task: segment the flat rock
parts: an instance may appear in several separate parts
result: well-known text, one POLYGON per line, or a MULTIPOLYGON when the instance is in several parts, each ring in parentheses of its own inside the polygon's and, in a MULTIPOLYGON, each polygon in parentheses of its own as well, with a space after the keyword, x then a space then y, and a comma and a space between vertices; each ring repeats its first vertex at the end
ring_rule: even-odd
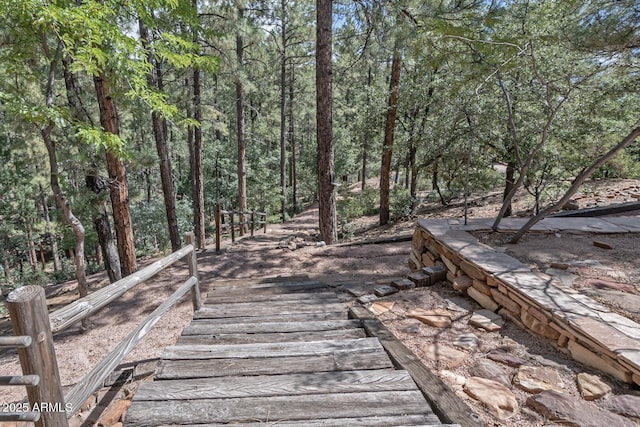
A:
POLYGON ((430 284, 432 285, 438 282, 446 280, 446 275, 447 271, 446 268, 439 266, 432 266, 428 267, 423 267, 422 270, 423 273, 429 276, 430 280, 430 284))
POLYGON ((625 395, 619 395, 613 396, 604 402, 604 407, 609 410, 617 414, 629 417, 640 419, 640 396, 627 394, 625 395))
POLYGON ((439 328, 446 328, 451 326, 452 321, 450 313, 446 310, 442 309, 425 310, 423 309, 415 309, 408 312, 407 315, 409 317, 414 318, 428 325, 439 328))
POLYGON ((439 371, 439 375, 449 381, 459 386, 460 386, 464 385, 466 381, 466 377, 462 375, 449 370, 444 370, 444 369, 439 371))
POLYGON ((583 292, 588 295, 594 297, 598 297, 610 301, 624 310, 636 314, 640 314, 640 295, 631 294, 626 292, 607 289, 584 289, 583 292))
POLYGON ((414 288, 415 286, 419 287, 423 287, 431 285, 430 278, 430 276, 426 274, 421 271, 417 271, 412 273, 408 276, 408 279, 414 283, 414 288))
POLYGON ((480 340, 478 336, 472 333, 466 333, 459 335, 454 339, 453 344, 454 346, 470 350, 474 350, 477 349, 480 343, 480 340))
POLYGON ((499 362, 512 367, 519 367, 528 363, 526 360, 512 354, 503 350, 491 350, 487 355, 488 358, 494 361, 499 362))
POLYGON ((538 367, 522 365, 514 377, 513 382, 519 388, 530 393, 539 393, 546 390, 555 390, 560 391, 563 387, 562 379, 557 371, 548 367, 538 367))
POLYGON ((477 359, 469 369, 469 373, 474 376, 489 379, 497 382, 507 387, 511 387, 511 380, 510 375, 507 374, 502 366, 495 362, 487 359, 477 359))
POLYGON ((402 278, 403 279, 397 279, 392 281, 390 285, 400 290, 406 290, 411 289, 416 287, 416 284, 412 281, 411 280, 402 278))
POLYGON ((367 295, 363 295, 357 298, 357 302, 358 302, 361 304, 367 304, 377 300, 378 298, 377 296, 370 294, 365 294, 367 295))
POLYGON ((447 309, 460 312, 469 312, 473 310, 472 304, 466 299, 461 297, 454 296, 452 297, 446 297, 445 302, 447 305, 447 309))
POLYGON ((545 417, 552 421, 558 421, 566 425, 577 427, 601 427, 605 426, 626 427, 634 427, 635 423, 628 419, 608 411, 600 409, 592 403, 574 398, 566 394, 552 390, 548 390, 529 397, 526 402, 526 405, 545 417))
POLYGON ((550 269, 545 270, 545 273, 552 277, 552 278, 557 284, 561 286, 570 288, 578 277, 578 276, 564 269, 548 268, 550 269))
POLYGON ((381 297, 391 295, 398 292, 398 289, 392 286, 384 285, 385 286, 381 286, 374 288, 374 292, 376 296, 381 297))
POLYGON ((464 385, 464 390, 468 395, 484 404, 490 412, 500 420, 504 420, 514 415, 518 412, 518 405, 514 394, 506 387, 498 382, 489 379, 477 377, 472 377, 467 379, 464 385))
POLYGON ((437 344, 430 344, 422 348, 426 356, 426 357, 432 360, 440 362, 450 368, 455 368, 461 366, 464 362, 467 356, 465 352, 446 346, 437 344))
POLYGON ((576 378, 578 389, 583 399, 590 401, 593 400, 598 399, 610 392, 611 392, 612 388, 602 380, 599 376, 586 373, 579 373, 576 378))
POLYGON ((369 307, 369 311, 370 311, 376 315, 380 315, 392 309, 395 304, 394 302, 384 301, 385 302, 380 301, 382 302, 375 302, 369 307))
POLYGON ((597 278, 590 278, 584 281, 583 287, 590 288, 600 289, 620 291, 627 292, 635 292, 635 287, 630 284, 617 282, 615 281, 597 278))
POLYGON ((477 328, 490 332, 496 331, 502 329, 504 321, 500 315, 489 310, 479 310, 474 312, 469 321, 469 324, 477 328))

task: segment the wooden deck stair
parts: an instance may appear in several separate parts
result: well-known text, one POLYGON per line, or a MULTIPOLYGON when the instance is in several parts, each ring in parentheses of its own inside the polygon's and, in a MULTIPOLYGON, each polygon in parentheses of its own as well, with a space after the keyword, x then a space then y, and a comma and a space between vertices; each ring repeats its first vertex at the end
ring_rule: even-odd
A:
POLYGON ((314 280, 294 281, 220 286, 210 291, 201 310, 195 312, 193 322, 185 328, 176 345, 166 348, 154 381, 142 383, 126 416, 126 426, 172 425, 243 426, 271 425, 276 426, 442 426, 408 372, 395 369, 377 337, 367 337, 360 320, 349 320, 347 308, 327 285, 314 280))

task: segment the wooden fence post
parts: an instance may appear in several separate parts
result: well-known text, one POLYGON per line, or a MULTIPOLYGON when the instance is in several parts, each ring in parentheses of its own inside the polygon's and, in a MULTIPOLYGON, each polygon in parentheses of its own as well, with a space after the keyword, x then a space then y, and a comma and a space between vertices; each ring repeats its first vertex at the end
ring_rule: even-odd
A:
POLYGON ((230 212, 230 222, 231 232, 232 242, 236 241, 235 240, 235 233, 234 216, 234 212, 232 209, 230 212))
POLYGON ((192 293, 192 302, 194 311, 200 310, 201 305, 201 298, 199 284, 199 278, 197 266, 197 259, 195 250, 195 238, 194 233, 190 232, 185 234, 185 241, 187 244, 191 244, 194 248, 187 256, 187 260, 189 267, 189 272, 190 276, 195 277, 196 281, 191 291, 192 293))
POLYGON ((33 342, 29 347, 17 349, 24 375, 37 375, 40 379, 38 386, 27 386, 27 392, 31 409, 37 409, 41 414, 40 419, 34 424, 38 427, 68 427, 63 394, 60 382, 57 361, 53 344, 53 339, 49 321, 44 289, 39 286, 28 285, 17 289, 10 293, 6 300, 12 323, 15 336, 32 336, 33 342))
POLYGON ((251 211, 251 215, 250 219, 251 225, 251 231, 250 234, 252 238, 254 235, 255 216, 255 211, 251 211))
POLYGON ((221 208, 219 203, 216 203, 215 208, 215 216, 216 238, 216 252, 220 252, 221 224, 221 208))
POLYGON ((264 233, 267 233, 267 213, 264 213, 264 233))

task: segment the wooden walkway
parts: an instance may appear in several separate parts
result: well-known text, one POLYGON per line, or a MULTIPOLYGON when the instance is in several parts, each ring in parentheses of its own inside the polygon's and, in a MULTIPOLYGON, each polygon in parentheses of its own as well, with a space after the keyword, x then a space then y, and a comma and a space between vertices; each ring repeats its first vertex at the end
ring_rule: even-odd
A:
POLYGON ((141 384, 126 417, 126 426, 176 425, 243 426, 271 425, 276 426, 429 426, 442 425, 407 371, 395 369, 378 338, 367 336, 360 320, 349 320, 347 308, 327 285, 309 279, 290 282, 260 283, 222 286, 210 291, 201 310, 197 311, 191 324, 185 328, 176 345, 166 348, 154 381, 141 384))

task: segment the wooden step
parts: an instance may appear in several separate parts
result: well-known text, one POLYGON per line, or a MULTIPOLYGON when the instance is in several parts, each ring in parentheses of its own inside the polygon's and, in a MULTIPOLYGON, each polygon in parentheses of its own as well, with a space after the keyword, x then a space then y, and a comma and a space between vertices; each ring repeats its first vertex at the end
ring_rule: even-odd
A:
POLYGON ((363 327, 361 320, 340 320, 318 321, 296 321, 274 322, 248 323, 218 324, 213 324, 209 321, 205 320, 195 320, 183 330, 182 335, 225 334, 254 333, 274 333, 324 331, 357 328, 363 327))
POLYGON ((346 306, 341 303, 317 304, 319 303, 307 304, 302 304, 295 302, 275 302, 267 304, 245 303, 240 303, 211 306, 204 306, 194 314, 199 317, 204 315, 208 318, 219 318, 238 317, 245 316, 250 317, 274 315, 299 314, 335 312, 346 311, 346 306))
POLYGON ((199 310, 194 313, 194 320, 205 320, 212 325, 229 324, 254 324, 258 323, 312 321, 347 320, 349 316, 345 310, 338 310, 309 313, 305 313, 271 314, 267 315, 263 314, 222 317, 215 309, 206 308, 199 310))
POLYGON ((171 346, 166 348, 162 357, 163 359, 174 360, 232 358, 263 358, 293 356, 308 356, 329 355, 359 351, 374 351, 383 348, 376 338, 359 338, 361 339, 335 340, 306 342, 242 344, 234 345, 189 345, 171 346))
POLYGON ((309 292, 289 293, 271 294, 267 296, 263 293, 256 293, 244 290, 240 292, 227 293, 229 292, 210 293, 204 300, 204 304, 208 305, 223 304, 245 302, 264 303, 265 299, 270 302, 281 301, 298 301, 303 303, 308 302, 318 303, 339 302, 335 292, 309 292))
POLYGON ((380 349, 354 351, 350 353, 331 354, 304 356, 286 356, 274 358, 234 358, 191 360, 161 360, 156 373, 156 379, 161 380, 169 379, 259 375, 316 372, 362 370, 391 369, 393 366, 385 351, 380 349))
POLYGON ((216 334, 184 335, 179 337, 177 341, 176 345, 197 345, 234 344, 290 342, 316 341, 327 340, 339 340, 361 338, 367 337, 364 330, 360 328, 355 329, 347 329, 324 331, 312 331, 296 332, 274 333, 251 333, 229 334, 216 334))
POLYGON ((126 422, 128 426, 145 426, 164 424, 187 424, 253 422, 271 422, 311 420, 321 419, 412 415, 433 416, 431 423, 435 424, 439 423, 438 418, 433 414, 419 391, 375 392, 345 393, 329 394, 309 394, 305 395, 240 398, 155 401, 146 401, 142 404, 133 404, 127 413, 126 422))
POLYGON ((399 391, 415 390, 416 386, 411 377, 406 371, 396 370, 322 372, 244 377, 201 378, 186 380, 171 380, 142 383, 135 395, 134 401, 158 400, 182 400, 280 396, 294 396, 308 394, 318 394, 399 391))

